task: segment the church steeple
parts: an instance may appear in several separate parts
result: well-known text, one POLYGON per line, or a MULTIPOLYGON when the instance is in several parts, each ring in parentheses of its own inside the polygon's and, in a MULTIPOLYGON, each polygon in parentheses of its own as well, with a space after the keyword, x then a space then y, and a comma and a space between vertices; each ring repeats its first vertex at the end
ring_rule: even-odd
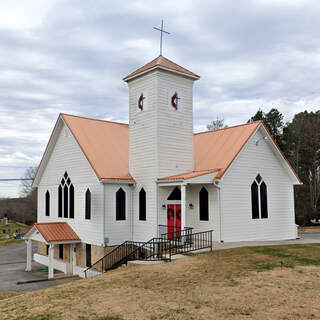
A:
POLYGON ((151 180, 166 176, 188 172, 194 170, 193 149, 193 83, 201 77, 161 55, 122 79, 129 85, 129 117, 130 139, 130 172, 136 181, 141 177, 149 175, 151 180))

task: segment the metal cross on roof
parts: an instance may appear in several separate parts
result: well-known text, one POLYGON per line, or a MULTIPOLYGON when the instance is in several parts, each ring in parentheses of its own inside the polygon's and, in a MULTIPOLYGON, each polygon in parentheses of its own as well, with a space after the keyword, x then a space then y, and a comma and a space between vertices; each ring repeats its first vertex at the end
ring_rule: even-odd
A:
POLYGON ((160 29, 156 27, 153 28, 159 31, 160 31, 161 34, 160 39, 160 55, 162 55, 162 39, 163 33, 170 34, 170 33, 164 30, 163 27, 163 20, 161 20, 161 27, 160 29))

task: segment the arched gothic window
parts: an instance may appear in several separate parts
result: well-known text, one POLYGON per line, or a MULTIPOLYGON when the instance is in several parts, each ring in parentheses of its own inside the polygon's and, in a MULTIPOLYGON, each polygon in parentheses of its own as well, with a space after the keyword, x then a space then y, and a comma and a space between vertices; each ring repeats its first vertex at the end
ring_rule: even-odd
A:
POLYGON ((209 198, 207 189, 204 187, 203 186, 199 193, 199 208, 200 220, 203 221, 208 221, 209 219, 209 198))
POLYGON ((47 189, 45 196, 45 214, 46 216, 50 216, 50 194, 48 190, 47 189))
POLYGON ((267 195, 267 187, 260 174, 258 174, 253 182, 251 186, 251 195, 252 215, 252 219, 256 219, 263 218, 263 219, 268 218, 268 214, 267 195))
POLYGON ((141 188, 140 192, 139 193, 139 220, 145 221, 146 219, 146 193, 144 189, 145 188, 141 188))
POLYGON ((70 218, 74 218, 74 187, 69 176, 68 176, 67 172, 65 172, 60 184, 58 188, 58 217, 70 218))
POLYGON ((91 218, 91 193, 89 189, 87 189, 85 195, 85 219, 86 219, 90 220, 91 218))
POLYGON ((120 189, 116 192, 116 220, 126 220, 126 196, 125 192, 122 188, 118 188, 120 189))

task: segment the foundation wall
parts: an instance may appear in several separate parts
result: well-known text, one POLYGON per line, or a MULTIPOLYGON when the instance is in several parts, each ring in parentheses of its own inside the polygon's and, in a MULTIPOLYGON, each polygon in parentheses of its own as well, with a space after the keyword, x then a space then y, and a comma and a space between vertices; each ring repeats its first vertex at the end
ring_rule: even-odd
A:
MULTIPOLYGON (((91 264, 93 264, 100 259, 105 255, 118 246, 111 246, 103 247, 91 245, 91 264)), ((86 243, 80 243, 76 245, 76 265, 79 267, 86 268, 86 243)), ((59 245, 54 245, 54 259, 59 261, 70 262, 70 244, 64 244, 64 253, 63 251, 64 258, 59 260, 59 245)), ((43 256, 47 256, 46 244, 38 241, 38 248, 37 253, 43 256)))
MULTIPOLYGON (((113 249, 118 246, 111 246, 103 247, 92 245, 91 246, 91 264, 93 264, 100 259, 109 252, 113 250, 113 249)), ((76 245, 76 265, 81 267, 86 268, 86 245, 85 243, 81 243, 76 245)))
POLYGON ((38 254, 46 256, 47 254, 46 244, 41 242, 38 242, 38 251, 37 249, 38 254))
MULTIPOLYGON (((63 259, 59 259, 59 245, 54 245, 54 259, 66 262, 70 262, 70 245, 68 244, 64 244, 63 247, 63 259)), ((38 242, 38 251, 37 249, 38 254, 45 256, 47 256, 47 251, 46 244, 41 242, 38 242)))

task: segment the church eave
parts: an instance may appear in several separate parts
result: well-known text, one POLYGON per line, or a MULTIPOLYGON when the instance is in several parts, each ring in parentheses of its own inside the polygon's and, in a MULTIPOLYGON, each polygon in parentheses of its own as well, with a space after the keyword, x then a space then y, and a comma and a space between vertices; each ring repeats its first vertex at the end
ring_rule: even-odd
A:
POLYGON ((136 78, 151 72, 157 69, 163 70, 168 72, 180 75, 195 80, 195 81, 200 79, 200 76, 190 74, 176 70, 159 65, 157 65, 150 68, 140 72, 136 74, 130 75, 124 78, 123 77, 123 81, 128 82, 136 78))

